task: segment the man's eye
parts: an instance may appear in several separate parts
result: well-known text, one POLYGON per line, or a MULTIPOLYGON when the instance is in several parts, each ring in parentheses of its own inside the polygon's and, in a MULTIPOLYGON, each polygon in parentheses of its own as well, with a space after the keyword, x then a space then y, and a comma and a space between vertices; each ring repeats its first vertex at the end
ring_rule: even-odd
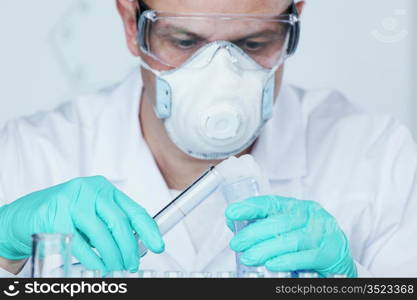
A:
POLYGON ((190 39, 186 40, 176 39, 172 41, 176 44, 174 45, 182 49, 189 49, 193 47, 197 44, 197 41, 195 40, 190 39))
POLYGON ((264 46, 265 48, 266 43, 262 42, 250 41, 245 41, 243 44, 243 48, 246 50, 252 51, 256 51, 262 49, 264 46))

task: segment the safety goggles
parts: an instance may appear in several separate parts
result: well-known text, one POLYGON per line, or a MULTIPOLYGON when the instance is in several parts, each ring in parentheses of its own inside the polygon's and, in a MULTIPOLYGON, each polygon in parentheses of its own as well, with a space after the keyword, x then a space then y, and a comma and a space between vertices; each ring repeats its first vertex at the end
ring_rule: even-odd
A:
MULTIPOLYGON (((249 57, 262 68, 273 69, 280 65, 284 59, 294 53, 298 43, 299 25, 298 14, 294 3, 286 13, 278 15, 208 14, 176 14, 151 10, 140 0, 140 7, 141 11, 138 22, 138 35, 140 48, 143 53, 166 66, 172 68, 177 68, 184 65, 194 56, 215 42, 222 47, 227 48, 231 46, 240 49, 241 53, 249 57)), ((205 63, 210 63, 209 58, 205 63)))

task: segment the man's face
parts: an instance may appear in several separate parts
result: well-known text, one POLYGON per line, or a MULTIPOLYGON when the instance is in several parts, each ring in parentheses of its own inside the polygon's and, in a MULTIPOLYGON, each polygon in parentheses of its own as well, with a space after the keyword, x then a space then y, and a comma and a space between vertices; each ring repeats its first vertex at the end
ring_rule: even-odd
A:
MULTIPOLYGON (((172 13, 199 14, 235 14, 278 15, 283 14, 288 8, 292 1, 290 0, 184 0, 145 0, 146 5, 153 10, 172 13)), ((267 32, 273 28, 274 24, 266 22, 249 23, 245 20, 232 22, 223 22, 213 19, 212 21, 202 22, 191 22, 183 21, 180 27, 185 28, 190 31, 196 32, 208 42, 219 40, 223 40, 236 41, 253 33, 258 32, 267 32)), ((150 57, 139 50, 136 38, 136 21, 134 17, 134 5, 127 0, 118 0, 118 7, 124 21, 129 48, 134 55, 139 56, 152 68, 158 70, 168 70, 172 68, 150 57)), ((142 76, 144 85, 145 101, 154 101, 155 97, 154 84, 155 80, 155 76, 149 71, 142 69, 142 76)), ((276 94, 278 94, 282 82, 283 66, 276 71, 276 94)), ((166 33, 175 34, 176 28, 167 22, 161 35, 166 33)), ((157 49, 166 49, 162 43, 157 49)), ((298 9, 301 10, 303 2, 298 4, 298 9)))

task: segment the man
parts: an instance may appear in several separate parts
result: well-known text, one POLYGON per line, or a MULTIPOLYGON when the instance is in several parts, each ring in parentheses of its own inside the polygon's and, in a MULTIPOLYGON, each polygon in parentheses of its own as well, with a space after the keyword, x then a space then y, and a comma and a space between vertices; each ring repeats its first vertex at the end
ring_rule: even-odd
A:
POLYGON ((25 263, 31 252, 31 234, 41 232, 73 233, 73 254, 87 268, 107 272, 113 270, 137 271, 139 258, 133 231, 137 232, 146 246, 153 252, 145 256, 139 267, 158 270, 225 271, 234 269, 234 252, 241 252, 241 263, 250 266, 264 266, 272 272, 311 270, 323 276, 416 276, 417 259, 414 239, 417 229, 414 215, 417 210, 416 185, 417 149, 407 129, 389 117, 362 113, 339 94, 332 92, 309 92, 282 84, 284 61, 297 47, 299 19, 304 3, 282 0, 139 1, 117 0, 117 7, 122 18, 130 51, 141 60, 141 68, 116 87, 69 103, 55 111, 9 122, 0 130, 0 201, 5 205, 0 208, 0 264, 4 276, 28 274, 25 263), (251 153, 262 168, 271 186, 271 195, 248 199, 227 208, 219 195, 215 195, 163 238, 151 217, 168 203, 177 192, 193 182, 209 165, 218 163, 229 156, 251 153), (226 225, 226 221, 257 220, 233 237, 226 225))

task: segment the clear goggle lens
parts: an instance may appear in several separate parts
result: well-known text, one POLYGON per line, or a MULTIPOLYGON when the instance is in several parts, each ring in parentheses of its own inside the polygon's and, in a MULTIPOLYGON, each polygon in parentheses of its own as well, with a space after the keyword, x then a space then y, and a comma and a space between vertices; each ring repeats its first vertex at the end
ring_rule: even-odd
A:
POLYGON ((182 14, 176 15, 151 11, 145 11, 141 16, 139 22, 139 40, 141 51, 155 60, 171 68, 179 68, 206 46, 215 43, 232 44, 243 53, 251 58, 260 67, 270 69, 277 67, 287 55, 288 43, 290 37, 291 27, 295 25, 291 15, 281 15, 277 17, 236 16, 220 15, 188 15, 182 14))

